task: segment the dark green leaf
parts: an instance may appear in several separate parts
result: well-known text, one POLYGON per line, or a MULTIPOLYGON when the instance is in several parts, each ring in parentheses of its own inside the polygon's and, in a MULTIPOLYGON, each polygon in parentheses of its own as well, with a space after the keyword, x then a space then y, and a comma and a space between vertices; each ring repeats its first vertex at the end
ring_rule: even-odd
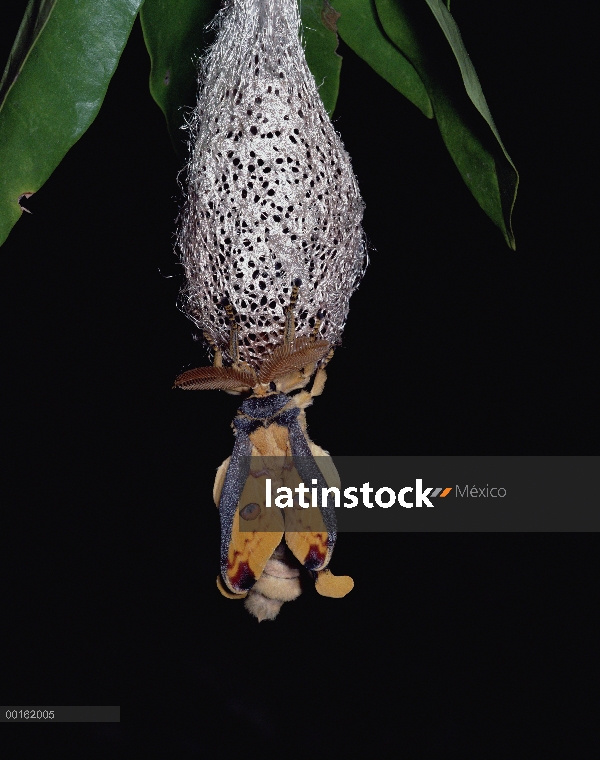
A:
POLYGON ((346 44, 364 60, 381 76, 419 108, 429 118, 433 118, 433 109, 426 89, 418 73, 409 61, 387 36, 378 18, 374 0, 331 0, 341 15, 337 23, 339 34, 346 44))
POLYGON ((38 37, 45 25, 55 5, 56 0, 30 0, 21 23, 0 83, 0 109, 9 90, 17 79, 28 56, 38 37))
POLYGON ((339 84, 342 59, 336 52, 338 45, 336 23, 339 15, 326 0, 303 0, 300 4, 301 18, 305 43, 305 57, 319 89, 319 94, 330 117, 334 111, 339 91, 339 84))
POLYGON ((515 244, 511 226, 511 216, 518 184, 518 174, 501 141, 484 98, 477 76, 463 44, 457 27, 442 0, 427 0, 428 7, 423 3, 408 3, 401 0, 375 0, 379 18, 385 31, 393 42, 412 63, 424 83, 433 104, 433 110, 446 146, 468 187, 485 212, 502 231, 509 246, 514 250, 515 244))
POLYGON ((31 0, 15 43, 3 81, 4 100, 0 106, 0 244, 4 241, 21 214, 20 199, 36 192, 45 182, 68 151, 87 129, 97 114, 130 32, 142 0, 61 0, 52 7, 47 3, 31 0))
POLYGON ((150 88, 152 96, 165 115, 170 136, 176 151, 182 157, 185 153, 186 134, 182 129, 185 122, 186 109, 191 109, 195 106, 197 95, 197 61, 213 38, 213 34, 205 29, 220 8, 220 0, 145 0, 140 16, 144 37, 151 61, 150 88))
POLYGON ((440 0, 426 0, 441 28, 458 62, 465 88, 472 102, 491 128, 506 157, 510 161, 495 125, 484 95, 476 72, 462 41, 459 29, 448 11, 440 0))

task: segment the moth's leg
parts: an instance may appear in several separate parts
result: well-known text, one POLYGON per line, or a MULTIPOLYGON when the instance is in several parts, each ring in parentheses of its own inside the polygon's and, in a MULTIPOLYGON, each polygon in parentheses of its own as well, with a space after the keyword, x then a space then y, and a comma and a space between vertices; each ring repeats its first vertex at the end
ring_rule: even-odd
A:
POLYGON ((298 370, 287 373, 285 376, 277 378, 277 391, 288 394, 297 389, 305 386, 308 382, 311 376, 298 370))
POLYGON ((222 356, 222 352, 209 334, 205 330, 203 333, 204 338, 211 347, 214 353, 213 364, 214 367, 223 367, 222 356))
POLYGON ((293 406, 301 409, 305 409, 312 404, 314 398, 322 394, 327 376, 324 369, 320 368, 316 373, 311 390, 309 391, 304 390, 294 396, 292 400, 293 406))
POLYGON ((316 315, 315 319, 315 323, 311 332, 310 335, 311 340, 316 340, 322 323, 323 313, 320 309, 316 315))
POLYGON ((327 377, 327 375, 325 370, 322 366, 317 372, 314 379, 312 387, 310 391, 310 395, 312 398, 322 395, 327 377))
POLYGON ((312 404, 313 399, 311 393, 307 391, 303 390, 293 396, 290 402, 286 407, 296 407, 302 410, 305 409, 312 404))
POLYGON ((298 297, 299 290, 302 283, 300 278, 295 278, 292 284, 293 286, 289 305, 285 311, 286 323, 285 321, 284 341, 284 345, 291 346, 294 344, 296 328, 294 312, 298 297))
POLYGON ((327 355, 323 360, 322 368, 324 369, 328 363, 329 363, 332 358, 334 354, 334 348, 331 348, 327 355))
POLYGON ((230 324, 230 335, 229 352, 233 366, 237 366, 239 363, 239 327, 235 319, 235 316, 233 308, 227 299, 224 303, 225 310, 230 324))
MULTIPOLYGON (((229 354, 234 368, 245 370, 251 372, 254 376, 254 370, 245 362, 241 361, 239 349, 239 326, 235 318, 235 313, 228 299, 223 299, 222 304, 224 307, 229 321, 230 327, 229 354)), ((238 395, 240 393, 228 391, 234 395, 238 395)), ((219 358, 222 364, 222 357, 219 358)))

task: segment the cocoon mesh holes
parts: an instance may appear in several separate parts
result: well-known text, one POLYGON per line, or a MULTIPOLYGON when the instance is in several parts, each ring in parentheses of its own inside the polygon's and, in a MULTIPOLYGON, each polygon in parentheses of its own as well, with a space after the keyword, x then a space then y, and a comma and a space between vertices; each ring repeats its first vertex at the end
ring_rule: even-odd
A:
POLYGON ((256 368, 270 351, 283 341, 285 309, 289 305, 293 278, 302 280, 296 311, 297 335, 308 335, 318 310, 324 312, 319 336, 334 344, 339 343, 349 308, 349 299, 363 275, 367 258, 361 223, 364 207, 348 156, 324 108, 301 46, 299 12, 295 0, 232 0, 214 21, 219 35, 200 67, 198 104, 190 121, 190 158, 187 168, 187 196, 177 237, 187 280, 182 293, 181 308, 228 357, 229 326, 221 299, 228 298, 235 311, 240 329, 240 358, 256 368))

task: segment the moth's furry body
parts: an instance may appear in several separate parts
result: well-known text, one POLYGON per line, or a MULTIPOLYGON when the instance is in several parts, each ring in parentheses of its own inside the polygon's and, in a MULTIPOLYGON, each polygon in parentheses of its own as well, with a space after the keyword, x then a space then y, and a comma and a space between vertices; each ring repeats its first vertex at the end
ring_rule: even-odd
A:
POLYGON ((263 573, 248 594, 245 600, 245 608, 260 621, 266 619, 271 620, 275 618, 284 602, 295 600, 301 593, 301 566, 282 540, 266 563, 263 573))
POLYGON ((297 598, 301 592, 301 576, 308 575, 316 581, 317 591, 324 596, 343 597, 354 585, 348 576, 336 577, 325 570, 330 560, 336 537, 334 515, 312 509, 304 510, 297 503, 292 510, 265 509, 265 478, 270 478, 274 493, 280 486, 295 487, 306 478, 306 464, 300 465, 304 458, 316 468, 310 474, 316 475, 322 485, 340 487, 339 476, 328 453, 309 439, 307 432, 305 410, 323 390, 326 378, 324 366, 317 369, 318 362, 325 362, 331 353, 330 344, 313 337, 299 339, 290 345, 283 344, 264 362, 257 373, 247 366, 221 367, 220 355, 216 356, 216 366, 200 368, 183 373, 175 382, 175 386, 185 389, 221 388, 229 392, 251 394, 241 406, 233 425, 236 432, 236 447, 233 454, 217 470, 213 493, 214 499, 221 512, 222 535, 221 574, 217 581, 220 592, 228 598, 245 598, 246 609, 259 620, 274 619, 283 603, 297 598), (243 475, 232 475, 232 460, 237 468, 241 456, 251 457, 252 467, 243 475), (256 520, 248 530, 240 530, 240 519, 256 520), (303 390, 315 375, 311 390, 303 390), (251 514, 247 519, 243 514, 249 510, 251 514))

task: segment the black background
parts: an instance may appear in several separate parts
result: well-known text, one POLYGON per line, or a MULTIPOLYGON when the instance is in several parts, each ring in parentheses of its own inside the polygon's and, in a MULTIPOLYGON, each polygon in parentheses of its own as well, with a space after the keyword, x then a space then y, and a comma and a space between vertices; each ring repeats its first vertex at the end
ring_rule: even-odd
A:
MULTIPOLYGON (((149 63, 137 21, 98 118, 36 195, 0 252, 2 355, 2 621, 0 693, 4 704, 121 704, 120 726, 62 726, 61 744, 85 754, 155 747, 161 730, 171 757, 195 757, 216 738, 220 751, 337 754, 416 751, 418 757, 503 756, 518 745, 526 756, 548 742, 581 757, 591 746, 600 697, 593 675, 597 588, 596 535, 575 534, 344 534, 339 539, 332 570, 353 575, 356 590, 339 602, 306 593, 273 623, 256 624, 239 604, 222 599, 216 589, 219 520, 211 498, 214 469, 230 453, 236 400, 224 394, 172 392, 172 380, 182 369, 205 362, 205 352, 175 304, 181 279, 172 244, 179 198, 176 161, 161 113, 148 94, 149 63)), ((584 5, 541 16, 518 2, 456 2, 451 5, 503 140, 522 177, 514 219, 518 250, 513 253, 467 191, 434 126, 345 47, 336 125, 351 156, 367 208, 364 225, 372 246, 370 268, 353 302, 342 345, 329 367, 327 389, 308 414, 312 439, 333 453, 346 455, 597 454, 597 341, 595 243, 592 202, 590 91, 585 77, 592 57, 584 5)), ((2 28, 2 58, 7 57, 24 2, 2 28)), ((47 728, 12 726, 24 752, 47 728)))

